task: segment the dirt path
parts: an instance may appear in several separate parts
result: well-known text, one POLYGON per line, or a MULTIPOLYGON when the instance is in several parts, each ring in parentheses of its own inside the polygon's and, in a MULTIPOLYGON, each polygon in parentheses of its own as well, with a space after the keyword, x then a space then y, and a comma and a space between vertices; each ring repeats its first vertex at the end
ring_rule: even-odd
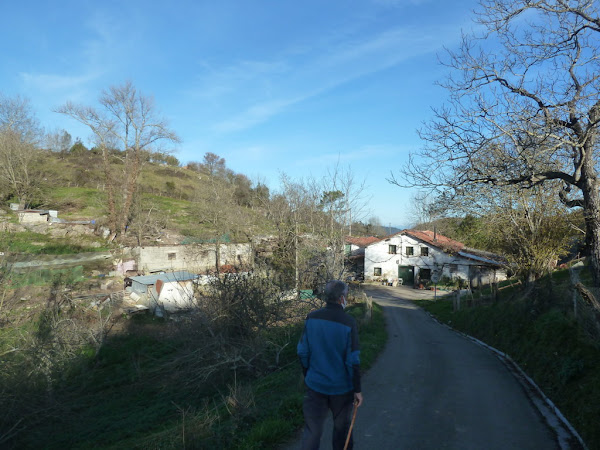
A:
MULTIPOLYGON (((368 294, 384 307, 389 337, 388 344, 374 365, 363 378, 364 403, 358 412, 355 428, 355 449, 500 449, 541 449, 548 450, 560 448, 556 435, 533 404, 520 382, 494 353, 438 323, 407 299, 432 294, 401 287, 367 286, 368 294)), ((320 448, 331 448, 330 427, 328 423, 320 448)), ((300 449, 299 436, 284 449, 300 449)))
POLYGON ((21 260, 10 262, 11 267, 16 270, 41 269, 49 268, 51 269, 102 261, 110 260, 113 255, 109 252, 86 252, 84 253, 65 255, 33 255, 25 257, 21 260))

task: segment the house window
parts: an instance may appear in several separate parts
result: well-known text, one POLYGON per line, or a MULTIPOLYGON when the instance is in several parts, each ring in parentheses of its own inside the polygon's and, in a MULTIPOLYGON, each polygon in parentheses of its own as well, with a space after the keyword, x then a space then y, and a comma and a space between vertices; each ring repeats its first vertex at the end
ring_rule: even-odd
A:
POLYGON ((172 253, 168 253, 168 260, 176 260, 176 253, 174 252, 172 253))
POLYGON ((345 247, 345 253, 346 255, 350 255, 351 253, 351 244, 346 244, 345 247))
POLYGON ((395 245, 389 245, 388 252, 390 254, 396 254, 397 252, 397 246, 395 245))
POLYGON ((418 274, 420 279, 423 281, 431 281, 431 269, 420 269, 418 274))
POLYGON ((453 274, 457 272, 458 270, 458 266, 456 264, 452 264, 449 266, 449 270, 451 274, 453 274))
POLYGON ((421 256, 429 256, 429 248, 427 247, 421 247, 421 256))
POLYGON ((382 272, 382 269, 379 267, 375 267, 374 270, 374 276, 381 276, 382 272))
POLYGON ((406 247, 406 256, 413 256, 414 254, 414 247, 410 246, 411 247, 406 247))

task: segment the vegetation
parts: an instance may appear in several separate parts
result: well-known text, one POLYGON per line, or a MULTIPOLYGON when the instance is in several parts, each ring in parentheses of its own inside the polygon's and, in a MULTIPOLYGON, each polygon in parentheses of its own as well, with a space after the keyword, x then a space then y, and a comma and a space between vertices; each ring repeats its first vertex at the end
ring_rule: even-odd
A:
MULTIPOLYGON (((87 310, 67 295, 62 279, 56 279, 47 306, 35 321, 23 325, 19 332, 8 333, 6 328, 0 330, 2 365, 0 370, 0 445, 6 448, 32 448, 43 442, 46 448, 272 448, 290 438, 301 425, 302 378, 295 351, 305 312, 312 304, 296 300, 285 301, 275 287, 263 279, 244 280, 226 277, 212 287, 222 293, 214 302, 198 303, 200 314, 175 322, 144 316, 134 316, 129 320, 111 316, 111 308, 95 311, 87 310), (222 313, 237 298, 238 315, 222 313)), ((361 303, 348 309, 358 319, 364 368, 370 366, 386 340, 382 309, 374 304, 371 320, 365 320, 366 305, 361 303)))
MULTIPOLYGON (((36 174, 31 188, 21 193, 7 182, 0 184, 0 197, 5 204, 19 199, 22 207, 58 209, 61 217, 73 221, 95 219, 94 237, 60 225, 19 224, 15 213, 1 209, 0 224, 7 232, 0 235, 0 274, 0 447, 36 447, 41 441, 48 448, 101 446, 107 448, 178 448, 188 446, 203 448, 270 447, 290 436, 301 422, 302 385, 294 349, 306 311, 320 302, 312 296, 295 297, 298 287, 310 290, 335 274, 341 278, 344 270, 339 250, 331 261, 325 248, 342 249, 343 238, 359 215, 361 185, 354 184, 351 174, 338 168, 324 180, 294 181, 286 178, 286 193, 274 194, 263 184, 227 169, 224 158, 208 152, 202 162, 180 167, 177 159, 144 145, 156 137, 177 138, 166 130, 139 130, 142 140, 131 143, 108 116, 133 100, 140 114, 151 113, 145 99, 129 84, 106 91, 100 105, 110 109, 108 114, 67 103, 61 111, 87 124, 94 131, 96 147, 88 148, 78 139, 72 146, 70 134, 56 130, 43 141, 28 142, 27 170, 36 174), (142 245, 157 241, 173 243, 194 242, 247 242, 257 235, 273 235, 275 242, 255 264, 255 277, 224 276, 197 293, 196 313, 176 322, 123 316, 117 296, 96 298, 89 288, 101 285, 86 268, 16 272, 7 261, 108 249, 113 246, 100 236, 108 229, 119 245, 142 245)), ((359 318, 365 365, 372 361, 385 340, 381 310, 375 307, 371 320, 364 320, 365 307, 349 309, 359 318)))
POLYGON ((113 86, 103 92, 99 99, 100 109, 67 103, 57 111, 69 116, 88 127, 93 134, 101 156, 104 186, 106 191, 106 204, 107 226, 114 236, 124 234, 130 223, 130 215, 140 176, 145 152, 162 143, 177 143, 180 139, 157 114, 152 98, 141 94, 129 81, 120 86, 113 86), (117 171, 115 166, 121 166, 117 171))
MULTIPOLYGON (((565 269, 542 278, 532 287, 525 288, 521 285, 513 285, 499 291, 497 301, 484 301, 485 296, 472 300, 468 298, 462 301, 460 310, 455 310, 452 300, 424 301, 417 302, 441 321, 456 329, 479 339, 511 356, 558 407, 580 434, 589 448, 600 448, 600 430, 596 421, 600 412, 600 314, 579 297, 577 316, 573 314, 574 308, 573 301, 574 289, 570 281, 569 271, 565 269)), ((581 275, 588 284, 592 282, 591 272, 581 275)))
POLYGON ((79 243, 75 243, 71 238, 60 238, 47 234, 23 231, 23 232, 6 233, 0 240, 0 250, 5 252, 23 254, 52 255, 61 255, 85 252, 105 251, 109 248, 107 242, 101 242, 91 237, 86 238, 78 237, 77 239, 79 243))
POLYGON ((0 199, 12 197, 22 205, 29 203, 37 196, 39 185, 39 173, 35 169, 35 163, 39 154, 36 145, 41 137, 41 130, 27 99, 17 96, 12 98, 3 96, 0 92, 0 168, 0 199))

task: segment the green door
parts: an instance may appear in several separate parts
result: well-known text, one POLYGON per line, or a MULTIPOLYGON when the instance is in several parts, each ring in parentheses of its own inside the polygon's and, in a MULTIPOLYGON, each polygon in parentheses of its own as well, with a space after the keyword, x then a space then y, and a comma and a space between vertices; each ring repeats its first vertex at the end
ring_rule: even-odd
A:
POLYGON ((405 285, 413 285, 414 283, 414 266, 398 266, 398 278, 402 278, 402 284, 405 285))

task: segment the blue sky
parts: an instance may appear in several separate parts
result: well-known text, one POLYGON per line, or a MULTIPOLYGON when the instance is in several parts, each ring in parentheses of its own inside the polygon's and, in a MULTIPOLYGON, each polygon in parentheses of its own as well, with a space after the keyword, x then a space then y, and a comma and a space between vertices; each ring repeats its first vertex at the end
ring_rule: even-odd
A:
POLYGON ((0 37, 0 93, 27 97, 46 130, 65 129, 88 144, 89 132, 72 120, 51 111, 68 100, 94 106, 102 89, 129 80, 143 93, 154 96, 156 105, 182 139, 174 154, 182 163, 201 160, 207 151, 225 158, 228 167, 255 180, 260 179, 276 191, 281 171, 293 178, 320 177, 337 163, 365 182, 368 189, 370 215, 379 217, 383 225, 408 226, 414 219, 411 200, 413 192, 389 184, 385 179, 406 161, 409 151, 421 145, 415 130, 431 116, 431 107, 440 106, 446 93, 434 84, 448 71, 437 62, 444 48, 457 46, 461 31, 471 28, 476 0, 302 0, 125 1, 27 1, 2 3, 0 37))

